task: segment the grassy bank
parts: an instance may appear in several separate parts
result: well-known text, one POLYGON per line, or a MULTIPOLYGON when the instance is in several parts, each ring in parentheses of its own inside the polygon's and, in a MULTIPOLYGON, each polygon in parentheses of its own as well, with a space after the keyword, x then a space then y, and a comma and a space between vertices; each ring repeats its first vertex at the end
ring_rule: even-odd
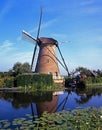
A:
POLYGON ((95 87, 98 86, 102 86, 102 77, 91 77, 83 78, 71 77, 67 77, 65 80, 65 86, 68 87, 73 87, 73 84, 75 87, 75 84, 78 88, 82 88, 83 86, 83 88, 88 87, 93 87, 91 86, 95 87))
POLYGON ((93 85, 93 87, 100 86, 101 88, 102 84, 102 83, 86 83, 87 88, 88 87, 92 87, 93 85))
POLYGON ((19 90, 26 92, 30 92, 43 91, 54 91, 63 90, 65 88, 57 84, 54 84, 50 86, 43 85, 41 86, 36 85, 28 86, 25 85, 25 87, 21 86, 19 86, 17 87, 21 89, 19 90))
POLYGON ((102 85, 102 77, 87 77, 89 78, 85 79, 85 85, 88 87, 97 87, 95 86, 99 87, 97 86, 101 87, 102 85))

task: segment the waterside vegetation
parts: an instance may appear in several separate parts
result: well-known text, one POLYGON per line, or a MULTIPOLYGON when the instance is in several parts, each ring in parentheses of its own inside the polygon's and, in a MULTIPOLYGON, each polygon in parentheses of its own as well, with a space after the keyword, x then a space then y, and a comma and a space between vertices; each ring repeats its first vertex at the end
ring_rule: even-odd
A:
POLYGON ((66 77, 65 84, 65 86, 70 87, 71 85, 71 87, 76 85, 76 86, 80 88, 85 87, 89 87, 94 86, 92 87, 97 86, 102 86, 102 71, 100 70, 96 70, 98 71, 93 70, 93 71, 83 67, 78 67, 78 69, 77 67, 73 73, 72 73, 70 77, 66 77))
POLYGON ((18 62, 13 66, 13 69, 8 72, 4 73, 6 72, 3 73, 2 71, 0 74, 0 88, 12 88, 16 87, 21 89, 23 91, 36 91, 41 90, 39 91, 44 90, 56 90, 58 89, 59 90, 63 88, 57 84, 54 83, 53 79, 51 74, 40 74, 32 73, 30 67, 31 66, 27 63, 22 64, 18 62))
POLYGON ((22 91, 30 92, 31 91, 42 91, 47 90, 45 91, 49 90, 47 91, 54 90, 62 90, 63 88, 57 84, 54 83, 52 77, 52 75, 44 74, 21 74, 15 77, 5 77, 0 79, 0 88, 18 88, 22 91))
POLYGON ((19 118, 15 119, 11 122, 10 122, 7 120, 1 120, 0 123, 1 124, 0 127, 2 129, 8 129, 12 128, 15 129, 19 129, 24 130, 22 129, 35 130, 68 130, 101 130, 102 128, 102 108, 97 109, 95 108, 90 107, 88 108, 78 108, 74 110, 70 111, 71 110, 66 111, 64 110, 60 112, 51 114, 47 112, 44 112, 41 117, 37 117, 33 118, 34 117, 26 113, 26 117, 28 118, 19 118))
MULTIPOLYGON (((3 87, 1 88, 8 87, 6 88, 18 87, 23 89, 34 90, 49 90, 54 89, 54 90, 58 89, 62 89, 60 88, 62 87, 54 83, 51 75, 45 74, 36 74, 32 73, 29 63, 24 63, 22 64, 18 62, 16 63, 15 63, 12 69, 7 72, 0 72, 0 88, 3 87)), ((78 67, 71 73, 70 77, 65 77, 65 81, 68 82, 73 82, 73 78, 74 79, 78 81, 77 84, 79 87, 82 86, 86 87, 95 86, 102 86, 102 71, 98 69, 97 71, 95 70, 92 71, 86 68, 82 67, 78 67)))
MULTIPOLYGON (((87 108, 77 108, 73 110, 63 110, 59 112, 53 113, 44 112, 41 116, 34 117, 29 114, 26 114, 25 117, 20 118, 16 118, 10 122, 7 120, 0 120, 0 129, 19 129, 24 130, 22 129, 36 130, 40 130, 38 129, 45 130, 86 130, 101 130, 102 128, 102 108, 96 109, 98 108, 89 107, 87 108)), ((55 90, 64 89, 58 85, 54 84, 53 80, 51 75, 44 74, 40 75, 39 74, 33 75, 35 74, 31 73, 30 67, 28 63, 20 64, 22 63, 16 63, 13 68, 13 69, 8 72, 4 73, 5 72, 0 72, 0 87, 4 88, 6 87, 10 88, 15 87, 19 88, 23 91, 28 93, 23 93, 23 97, 27 100, 27 99, 31 101, 31 97, 32 97, 29 92, 35 91, 39 91, 39 94, 41 94, 40 90, 41 91, 50 90, 55 90), (29 96, 25 95, 28 94, 29 96)), ((94 95, 97 92, 100 96, 100 90, 97 90, 98 86, 102 85, 102 71, 99 70, 95 71, 96 76, 87 69, 82 67, 78 67, 75 71, 69 78, 76 78, 79 74, 75 75, 74 73, 80 72, 80 78, 80 83, 87 85, 87 89, 83 91, 82 90, 79 94, 79 91, 75 89, 77 93, 77 94, 82 95, 84 94, 86 100, 77 100, 79 103, 83 101, 89 100, 90 97, 91 99, 92 92, 90 91, 94 91, 94 95), (88 91, 88 86, 90 89, 94 85, 96 89, 88 91), (89 94, 88 95, 88 96, 85 95, 89 94)), ((17 107, 17 101, 16 104, 17 108, 19 105, 19 103, 17 107)), ((9 93, 7 93, 8 97, 9 93)), ((21 92, 20 94, 17 96, 21 95, 21 92)), ((69 77, 64 77, 67 78, 69 77)), ((50 94, 49 97, 50 99, 50 94)), ((18 97, 16 98, 19 99, 18 97)), ((52 91, 51 92, 52 95, 52 91)))

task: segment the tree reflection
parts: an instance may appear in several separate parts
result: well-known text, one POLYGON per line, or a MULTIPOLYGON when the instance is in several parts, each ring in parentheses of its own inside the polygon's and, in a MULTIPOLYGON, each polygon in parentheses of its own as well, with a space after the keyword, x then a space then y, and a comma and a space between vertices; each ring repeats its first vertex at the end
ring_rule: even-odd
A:
POLYGON ((96 95, 101 96, 102 93, 102 88, 96 87, 95 88, 86 88, 86 89, 80 90, 80 89, 76 89, 74 92, 79 96, 78 98, 75 98, 76 103, 78 103, 78 104, 84 104, 87 103, 93 96, 96 96, 96 95), (81 97, 79 98, 79 97, 81 97))
POLYGON ((38 116, 41 116, 44 111, 46 111, 50 113, 57 112, 55 111, 63 110, 67 108, 70 108, 70 106, 68 106, 69 99, 69 95, 72 94, 72 97, 73 95, 72 91, 73 92, 77 94, 77 98, 76 96, 71 98, 75 99, 73 103, 82 104, 84 104, 90 101, 88 100, 91 100, 92 96, 99 95, 97 96, 101 96, 102 92, 102 88, 96 88, 92 89, 85 89, 81 90, 77 89, 71 90, 67 90, 67 92, 61 91, 55 93, 51 92, 35 92, 37 93, 31 92, 27 93, 21 92, 0 92, 0 98, 5 100, 11 103, 13 108, 17 110, 21 108, 27 109, 29 107, 31 109, 31 113, 33 117, 33 121, 36 112, 38 116), (61 96, 63 98, 61 99, 61 96), (60 99, 62 100, 58 100, 60 99), (61 95, 62 93, 62 96, 61 95))

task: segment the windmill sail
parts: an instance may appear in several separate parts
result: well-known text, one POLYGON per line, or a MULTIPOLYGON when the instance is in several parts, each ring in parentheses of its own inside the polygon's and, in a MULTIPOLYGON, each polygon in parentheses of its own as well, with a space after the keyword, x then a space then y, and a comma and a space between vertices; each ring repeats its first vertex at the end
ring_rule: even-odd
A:
POLYGON ((40 30, 42 17, 42 9, 41 7, 40 18, 38 29, 37 36, 37 40, 34 50, 33 57, 32 58, 31 69, 32 71, 34 61, 37 48, 39 37, 40 30))
POLYGON ((33 43, 34 44, 35 44, 37 40, 28 33, 27 32, 23 30, 22 33, 22 40, 33 43))
POLYGON ((60 73, 60 71, 58 65, 58 61, 61 64, 68 73, 69 75, 68 69, 66 65, 63 57, 60 50, 57 44, 59 43, 54 39, 52 38, 43 37, 39 37, 40 33, 42 18, 42 7, 40 11, 40 16, 38 28, 37 34, 36 38, 32 37, 30 34, 25 31, 22 32, 23 35, 22 36, 23 39, 29 42, 35 43, 35 47, 34 48, 32 60, 31 65, 31 69, 35 68, 35 73, 42 74, 51 74, 54 80, 54 82, 58 83, 62 83, 63 82, 63 78, 60 73), (62 60, 64 63, 63 65, 62 63, 56 56, 56 48, 58 47, 58 49, 62 58, 62 60), (37 51, 37 47, 39 47, 39 50, 38 57, 36 60, 37 51), (34 68, 35 63, 36 65, 34 68))

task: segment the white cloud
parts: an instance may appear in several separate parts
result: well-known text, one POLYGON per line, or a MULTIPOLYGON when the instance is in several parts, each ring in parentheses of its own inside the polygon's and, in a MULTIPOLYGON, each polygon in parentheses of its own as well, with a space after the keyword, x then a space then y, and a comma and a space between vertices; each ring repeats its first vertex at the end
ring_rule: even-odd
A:
POLYGON ((6 2, 6 3, 2 9, 0 11, 0 20, 10 11, 13 6, 13 2, 15 1, 10 1, 6 2))
POLYGON ((79 10, 80 9, 81 9, 80 12, 81 14, 85 13, 83 14, 93 14, 102 13, 102 7, 100 6, 101 4, 99 6, 98 0, 86 0, 84 1, 79 4, 80 6, 79 10))
POLYGON ((102 13, 102 8, 100 7, 87 7, 83 9, 82 12, 82 13, 89 14, 102 13))
POLYGON ((96 37, 97 39, 96 40, 97 42, 102 44, 102 36, 101 35, 96 37))
MULTIPOLYGON (((44 23, 42 21, 41 26, 40 30, 43 29, 44 29, 55 23, 57 21, 56 17, 55 19, 52 19, 44 23)), ((32 32, 36 33, 34 32, 38 33, 37 32, 38 27, 35 28, 28 31, 30 33, 34 33, 32 32)))
POLYGON ((10 40, 5 40, 0 46, 0 56, 1 56, 8 53, 10 51, 14 49, 13 44, 15 44, 9 41, 10 40))
POLYGON ((51 19, 51 20, 46 22, 41 25, 43 27, 41 28, 46 28, 53 24, 57 21, 57 18, 53 19, 51 19))
POLYGON ((10 48, 12 45, 12 44, 9 40, 5 40, 1 46, 0 47, 2 49, 10 48))
POLYGON ((101 67, 102 63, 102 61, 100 60, 102 56, 101 49, 102 48, 93 48, 95 47, 89 48, 88 47, 84 49, 83 47, 82 51, 81 49, 78 55, 77 53, 77 59, 75 55, 75 59, 74 60, 76 65, 86 67, 90 69, 90 68, 95 69, 102 69, 102 65, 101 67))
POLYGON ((57 39, 67 39, 68 37, 68 35, 64 34, 53 33, 51 34, 53 38, 54 37, 57 39))
MULTIPOLYGON (((9 41, 10 40, 6 40, 1 44, 0 45, 0 61, 3 61, 1 62, 0 63, 0 71, 9 71, 7 70, 12 69, 13 65, 17 62, 22 62, 20 63, 29 62, 27 63, 31 64, 32 56, 33 56, 33 52, 28 50, 28 51, 21 49, 16 46, 18 45, 14 43, 9 41)), ((38 49, 37 52, 36 54, 38 54, 38 49)), ((35 60, 36 62, 36 59, 35 60)))
POLYGON ((15 53, 15 54, 10 56, 8 59, 10 58, 13 63, 18 62, 18 61, 22 63, 26 62, 30 62, 32 58, 32 52, 17 52, 19 53, 15 53))
POLYGON ((6 71, 10 69, 12 69, 13 65, 17 62, 21 62, 22 63, 26 62, 31 63, 32 56, 32 52, 19 52, 17 53, 18 52, 7 55, 3 56, 2 60, 1 58, 2 62, 1 64, 0 62, 0 71, 6 71), (4 68, 4 70, 1 69, 4 68))
POLYGON ((85 6, 93 4, 95 1, 96 0, 86 0, 82 2, 81 1, 80 5, 85 6))

